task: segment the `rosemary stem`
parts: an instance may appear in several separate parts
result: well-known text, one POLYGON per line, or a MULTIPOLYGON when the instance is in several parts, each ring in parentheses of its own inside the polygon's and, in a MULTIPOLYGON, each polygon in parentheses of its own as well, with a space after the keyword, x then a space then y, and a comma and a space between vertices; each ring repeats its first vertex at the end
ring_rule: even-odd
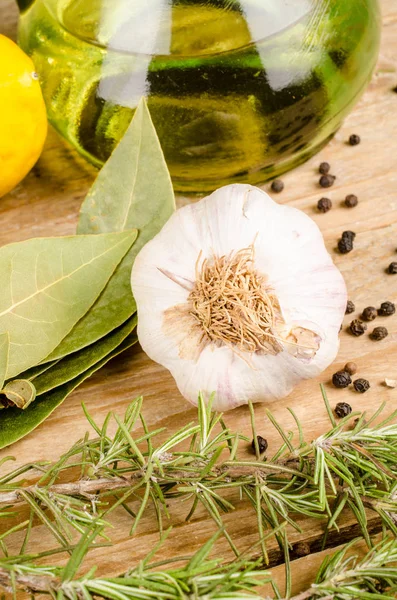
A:
MULTIPOLYGON (((290 600, 307 600, 313 596, 314 592, 312 588, 309 588, 309 589, 289 599, 290 600)), ((336 596, 332 595, 327 595, 329 596, 325 596, 321 597, 321 600, 334 600, 336 596)))
MULTIPOLYGON (((19 590, 28 592, 33 594, 38 593, 42 593, 49 594, 59 589, 61 585, 60 581, 56 577, 28 574, 15 574, 14 580, 19 590)), ((10 572, 0 567, 0 588, 3 588, 7 592, 12 592, 12 577, 10 572)))
POLYGON ((312 596, 313 592, 311 589, 309 589, 291 598, 291 600, 306 600, 312 596))
MULTIPOLYGON (((145 471, 140 469, 124 477, 115 477, 91 479, 81 479, 75 482, 42 486, 48 494, 58 494, 68 496, 75 496, 88 497, 109 491, 120 491, 128 488, 140 478, 144 479, 145 471)), ((286 461, 272 463, 249 464, 239 463, 234 468, 231 463, 225 463, 215 467, 208 473, 208 478, 216 478, 224 474, 231 478, 248 477, 253 477, 263 471, 274 473, 284 473, 288 475, 295 474, 291 467, 286 467, 286 461)), ((170 476, 173 481, 193 481, 201 478, 202 465, 195 470, 188 471, 173 469, 162 474, 155 467, 152 473, 159 485, 170 483, 170 476)), ((19 491, 35 496, 41 486, 32 485, 6 492, 0 492, 0 505, 6 505, 22 503, 24 499, 19 491)), ((297 472, 296 475, 305 476, 297 472)))

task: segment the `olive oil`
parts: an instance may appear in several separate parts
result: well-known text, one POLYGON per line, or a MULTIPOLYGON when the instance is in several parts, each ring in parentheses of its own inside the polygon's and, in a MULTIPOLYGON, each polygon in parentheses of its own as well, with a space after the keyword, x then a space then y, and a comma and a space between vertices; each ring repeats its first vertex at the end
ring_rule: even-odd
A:
POLYGON ((329 140, 368 82, 376 61, 380 35, 379 12, 376 0, 113 0, 35 0, 21 15, 19 35, 21 45, 33 58, 42 83, 50 121, 87 159, 99 166, 106 160, 128 126, 141 95, 146 96, 176 189, 183 191, 207 191, 231 182, 261 183, 304 161, 329 140))

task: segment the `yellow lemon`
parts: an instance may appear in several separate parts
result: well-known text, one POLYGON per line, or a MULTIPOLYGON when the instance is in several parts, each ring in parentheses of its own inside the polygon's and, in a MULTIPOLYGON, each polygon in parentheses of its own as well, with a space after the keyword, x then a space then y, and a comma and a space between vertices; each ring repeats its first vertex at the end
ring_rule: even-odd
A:
POLYGON ((34 165, 41 153, 47 133, 47 119, 45 106, 37 75, 32 61, 17 45, 8 38, 0 34, 0 197, 15 187, 26 175, 34 165))

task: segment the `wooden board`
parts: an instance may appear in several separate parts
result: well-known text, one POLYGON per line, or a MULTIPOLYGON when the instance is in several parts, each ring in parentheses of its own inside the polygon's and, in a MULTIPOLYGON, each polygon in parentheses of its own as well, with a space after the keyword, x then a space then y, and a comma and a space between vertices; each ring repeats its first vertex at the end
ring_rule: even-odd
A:
MULTIPOLYGON (((318 223, 325 236, 326 243, 346 279, 350 297, 356 303, 357 311, 369 305, 378 306, 384 300, 397 301, 397 277, 385 274, 385 268, 393 260, 397 259, 397 95, 391 89, 397 85, 397 6, 395 0, 382 0, 384 24, 382 47, 377 71, 365 95, 334 139, 320 154, 298 169, 284 176, 285 190, 276 200, 302 209, 318 223), (330 162, 337 177, 336 185, 327 194, 335 204, 333 210, 323 216, 314 208, 323 191, 318 185, 318 164, 323 160, 330 162), (341 232, 347 228, 357 233, 354 253, 342 257, 334 251, 341 232), (350 210, 340 205, 348 193, 356 193, 360 200, 359 207, 350 210), (352 132, 362 136, 362 143, 354 148, 345 142, 352 132)), ((99 422, 110 410, 122 414, 131 398, 144 394, 144 414, 150 427, 166 427, 168 433, 195 419, 195 410, 182 399, 170 375, 163 369, 149 360, 139 349, 133 349, 111 363, 80 388, 35 432, 0 455, 11 454, 16 457, 16 464, 39 459, 53 460, 69 447, 71 442, 83 436, 87 427, 81 408, 83 400, 99 422)), ((391 335, 381 343, 371 341, 368 336, 355 338, 342 330, 340 352, 335 364, 317 380, 303 383, 287 399, 270 406, 276 417, 285 427, 294 430, 294 424, 286 407, 292 407, 303 423, 307 438, 312 439, 327 430, 328 420, 319 389, 319 382, 325 382, 331 403, 348 400, 356 410, 375 410, 383 400, 391 408, 397 408, 397 390, 388 389, 383 385, 384 377, 397 378, 397 317, 377 320, 377 325, 387 325, 391 335), (328 384, 332 374, 348 360, 356 360, 360 376, 370 379, 371 389, 364 397, 349 390, 336 390, 328 384)), ((50 131, 44 152, 38 164, 21 185, 0 201, 1 244, 37 236, 74 234, 79 206, 96 173, 54 131, 50 131)), ((115 574, 123 571, 145 555, 158 538, 153 511, 149 510, 133 540, 128 535, 130 522, 122 511, 112 520, 115 528, 112 534, 116 547, 110 554, 108 549, 99 548, 88 557, 87 566, 98 564, 98 573, 115 574)), ((174 501, 172 508, 174 529, 162 554, 163 558, 195 552, 215 530, 215 524, 201 512, 189 525, 183 521, 188 509, 174 501)), ((243 551, 256 542, 255 518, 248 504, 237 500, 237 511, 225 517, 228 530, 243 551)), ((0 32, 15 38, 17 14, 13 0, 2 0, 0 8, 0 32)), ((313 555, 299 561, 295 566, 294 592, 301 590, 313 574, 319 556, 313 555)), ((244 406, 226 415, 226 421, 234 429, 249 435, 250 429, 248 410, 244 406)), ((266 419, 264 406, 258 405, 256 411, 259 432, 268 437, 272 449, 280 443, 266 419)), ((294 534, 293 539, 316 540, 322 531, 319 523, 306 519, 301 522, 303 535, 294 534)), ((38 548, 49 541, 48 534, 38 525, 32 534, 38 548)), ((220 556, 230 556, 227 544, 221 540, 216 548, 220 556)))

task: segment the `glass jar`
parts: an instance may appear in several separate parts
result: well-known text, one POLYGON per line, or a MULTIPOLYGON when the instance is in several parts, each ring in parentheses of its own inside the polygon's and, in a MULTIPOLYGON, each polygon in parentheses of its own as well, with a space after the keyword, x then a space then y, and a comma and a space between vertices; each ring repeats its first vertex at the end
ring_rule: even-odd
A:
POLYGON ((176 190, 188 192, 208 191, 231 182, 262 183, 303 162, 320 149, 333 135, 368 83, 377 59, 380 34, 380 14, 377 0, 19 0, 22 8, 19 35, 21 47, 32 56, 40 76, 51 124, 97 167, 102 165, 126 130, 141 96, 145 95, 160 139, 176 190))

